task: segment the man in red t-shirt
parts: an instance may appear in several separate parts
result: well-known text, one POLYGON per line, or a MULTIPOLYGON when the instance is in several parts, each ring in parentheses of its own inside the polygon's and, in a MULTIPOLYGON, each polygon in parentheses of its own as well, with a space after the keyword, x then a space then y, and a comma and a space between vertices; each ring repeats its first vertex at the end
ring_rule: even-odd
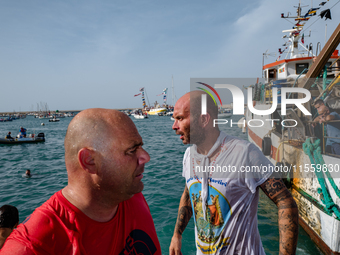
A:
POLYGON ((68 185, 63 189, 55 193, 51 198, 38 208, 10 235, 0 253, 13 255, 22 254, 116 254, 122 255, 135 254, 162 254, 149 208, 141 192, 144 186, 142 182, 144 166, 150 159, 149 155, 142 147, 143 141, 131 119, 126 115, 118 111, 105 109, 87 109, 76 115, 69 125, 65 138, 65 162, 68 175, 68 185))

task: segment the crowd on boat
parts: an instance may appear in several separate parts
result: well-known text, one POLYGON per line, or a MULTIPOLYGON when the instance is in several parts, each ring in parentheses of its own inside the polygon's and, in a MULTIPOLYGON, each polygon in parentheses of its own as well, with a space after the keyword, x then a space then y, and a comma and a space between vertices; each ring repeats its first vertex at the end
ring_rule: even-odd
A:
POLYGON ((23 127, 20 127, 18 135, 14 137, 12 137, 12 132, 11 134, 10 130, 4 138, 0 138, 0 144, 15 144, 30 143, 43 142, 45 141, 45 137, 44 133, 38 133, 38 135, 33 134, 35 133, 27 134, 27 129, 23 127))
POLYGON ((325 145, 325 152, 334 155, 340 155, 340 115, 334 110, 329 108, 321 98, 314 103, 314 107, 318 110, 318 115, 314 120, 313 126, 315 127, 317 123, 318 124, 323 124, 323 122, 326 126, 326 129, 327 137, 325 145))
MULTIPOLYGON (((19 134, 15 137, 18 138, 26 138, 27 132, 26 134, 27 129, 23 127, 20 127, 19 134)), ((8 132, 5 138, 10 140, 14 140, 15 139, 11 136, 11 132, 8 132)))

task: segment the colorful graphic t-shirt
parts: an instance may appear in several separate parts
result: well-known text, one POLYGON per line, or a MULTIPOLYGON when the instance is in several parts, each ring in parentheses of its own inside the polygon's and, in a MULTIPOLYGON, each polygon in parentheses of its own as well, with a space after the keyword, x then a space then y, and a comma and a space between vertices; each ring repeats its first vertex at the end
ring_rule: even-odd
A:
POLYGON ((197 170, 197 165, 193 164, 194 160, 191 156, 195 153, 190 153, 191 147, 186 150, 183 161, 183 176, 186 180, 186 184, 190 195, 195 225, 196 244, 197 248, 197 254, 221 254, 260 255, 265 254, 262 244, 258 229, 257 218, 257 214, 259 195, 259 185, 265 182, 272 173, 273 169, 271 163, 256 146, 246 141, 230 136, 223 134, 225 136, 221 144, 220 151, 209 165, 208 194, 206 202, 206 217, 203 216, 201 195, 202 187, 202 178, 198 177, 197 170), (218 169, 223 169, 227 172, 217 172, 218 169))
POLYGON ((97 254, 113 255, 144 254, 152 255, 161 253, 160 245, 156 233, 153 221, 147 204, 142 193, 135 194, 132 198, 119 204, 116 215, 108 222, 98 222, 91 219, 73 205, 63 196, 61 191, 56 193, 40 207, 35 210, 10 236, 7 240, 0 254, 9 254, 13 255, 30 254, 70 254, 74 255, 97 254))

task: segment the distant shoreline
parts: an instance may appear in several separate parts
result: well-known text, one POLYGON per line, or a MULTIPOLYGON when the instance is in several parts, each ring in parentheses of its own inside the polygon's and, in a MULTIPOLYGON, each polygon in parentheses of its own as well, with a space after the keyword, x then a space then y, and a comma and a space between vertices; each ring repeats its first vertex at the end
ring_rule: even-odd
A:
MULTIPOLYGON (((9 115, 18 114, 24 114, 35 113, 39 113, 41 112, 33 111, 15 111, 13 112, 0 112, 0 115, 9 114, 9 115)), ((58 113, 65 113, 72 112, 76 112, 78 113, 82 111, 83 110, 58 110, 58 113)), ((114 109, 120 111, 128 110, 143 109, 141 108, 117 108, 119 109, 114 109)), ((51 113, 55 113, 57 111, 55 110, 50 110, 51 113)))

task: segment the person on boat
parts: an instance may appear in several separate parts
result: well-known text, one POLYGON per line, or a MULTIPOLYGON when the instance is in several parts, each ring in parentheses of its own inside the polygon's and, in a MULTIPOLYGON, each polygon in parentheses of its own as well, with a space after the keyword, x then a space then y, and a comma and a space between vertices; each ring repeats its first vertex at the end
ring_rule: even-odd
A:
POLYGON ((195 211, 195 234, 197 254, 239 254, 246 255, 250 254, 265 255, 257 225, 257 215, 259 195, 259 187, 278 206, 280 242, 279 246, 280 254, 295 254, 298 235, 298 208, 292 196, 280 178, 274 178, 273 168, 272 164, 254 144, 226 134, 220 131, 217 124, 214 128, 213 120, 218 118, 218 109, 211 97, 207 94, 207 114, 201 114, 201 96, 205 92, 193 91, 186 94, 177 101, 173 116, 175 121, 172 127, 184 144, 193 144, 186 150, 183 160, 183 170, 182 175, 187 181, 180 201, 177 220, 169 249, 169 255, 181 255, 182 234, 195 211), (229 166, 235 167, 233 171, 219 172, 208 170, 218 166, 227 170, 229 166), (257 166, 259 171, 241 171, 247 167, 257 166), (267 172, 259 166, 268 166, 267 172), (200 197, 194 201, 191 199, 200 197))
POLYGON ((14 140, 13 139, 13 137, 11 137, 11 132, 8 132, 7 136, 6 134, 6 139, 14 140))
POLYGON ((9 205, 3 205, 0 209, 0 249, 2 248, 6 240, 19 223, 19 214, 18 210, 15 206, 9 205))
POLYGON ((20 133, 22 137, 26 137, 26 133, 27 129, 22 127, 21 126, 19 133, 20 131, 20 133))
POLYGON ((54 194, 51 198, 38 208, 13 232, 0 252, 0 254, 105 254, 150 254, 157 255, 161 254, 161 250, 154 224, 148 205, 142 193, 144 185, 142 181, 145 164, 150 160, 150 156, 143 148, 143 141, 131 119, 125 114, 115 110, 94 108, 82 111, 73 118, 68 127, 64 141, 65 155, 65 163, 68 176, 68 185, 54 194))
POLYGON ((328 137, 326 141, 326 146, 325 150, 328 154, 329 153, 337 155, 340 155, 340 122, 331 122, 334 121, 340 121, 340 116, 337 112, 333 111, 331 111, 329 107, 326 106, 323 100, 319 99, 314 103, 314 107, 317 109, 319 116, 314 119, 314 123, 324 123, 326 124, 327 134, 328 137))

